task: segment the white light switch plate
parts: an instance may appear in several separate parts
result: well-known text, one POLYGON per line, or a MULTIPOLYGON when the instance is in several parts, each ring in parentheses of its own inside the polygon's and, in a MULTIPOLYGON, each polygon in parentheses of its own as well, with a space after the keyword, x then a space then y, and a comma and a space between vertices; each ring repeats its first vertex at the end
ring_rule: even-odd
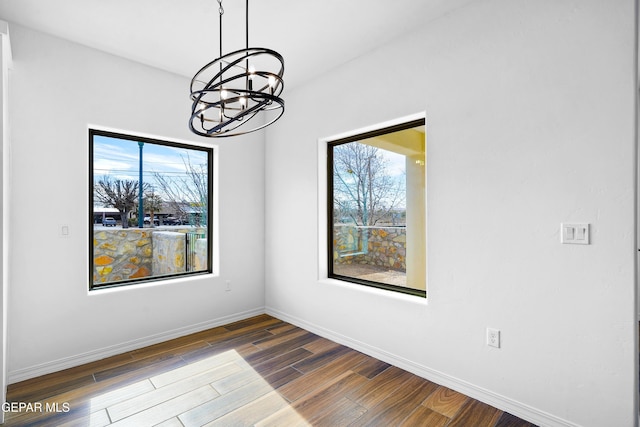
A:
POLYGON ((561 223, 561 244, 581 244, 586 245, 590 244, 590 224, 586 223, 561 223))

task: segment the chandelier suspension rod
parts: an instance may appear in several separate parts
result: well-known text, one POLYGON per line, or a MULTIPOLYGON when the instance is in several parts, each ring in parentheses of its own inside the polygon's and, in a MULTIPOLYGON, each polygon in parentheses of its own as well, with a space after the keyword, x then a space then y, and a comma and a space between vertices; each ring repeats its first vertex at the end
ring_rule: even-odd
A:
POLYGON ((249 32, 248 28, 249 22, 249 0, 246 0, 246 9, 245 28, 245 32, 246 48, 248 51, 249 45, 248 40, 249 36, 249 32))
POLYGON ((222 57, 223 48, 222 37, 223 34, 222 25, 224 10, 222 4, 222 0, 218 0, 219 6, 219 57, 222 57))
POLYGON ((245 62, 245 69, 247 77, 246 76, 245 86, 248 91, 253 89, 251 80, 251 76, 249 74, 249 45, 248 41, 249 37, 249 0, 246 0, 245 26, 245 47, 247 52, 247 56, 245 62))
MULTIPOLYGON (((219 4, 219 58, 222 58, 223 54, 223 40, 222 42, 223 34, 223 18, 224 10, 222 4, 222 0, 217 0, 219 4)), ((219 112, 220 121, 222 121, 224 117, 224 103, 222 103, 220 107, 220 114, 219 112)), ((220 85, 222 89, 222 85, 223 75, 222 77, 223 64, 224 63, 220 62, 220 85)), ((200 120, 204 122, 204 115, 202 115, 200 120)))
POLYGON ((246 85, 247 89, 252 89, 251 84, 249 81, 251 78, 249 75, 249 61, 248 57, 249 43, 248 44, 249 32, 248 28, 249 26, 249 0, 246 0, 246 4, 245 25, 245 46, 247 53, 247 58, 245 62, 245 68, 247 75, 246 81, 246 85))

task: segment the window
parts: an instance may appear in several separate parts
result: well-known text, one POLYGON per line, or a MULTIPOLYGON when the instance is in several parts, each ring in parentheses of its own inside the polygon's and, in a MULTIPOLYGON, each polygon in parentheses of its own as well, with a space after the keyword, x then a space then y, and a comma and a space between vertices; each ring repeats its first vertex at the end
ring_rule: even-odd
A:
POLYGON ((328 275, 333 278, 424 297, 426 296, 426 209, 425 186, 426 177, 425 120, 421 119, 399 125, 328 142, 327 153, 328 199, 328 275))
POLYGON ((211 234, 212 214, 209 202, 212 194, 213 150, 209 148, 142 137, 89 129, 90 242, 89 289, 127 285, 146 281, 173 278, 179 276, 208 273, 212 272, 212 238, 211 234))

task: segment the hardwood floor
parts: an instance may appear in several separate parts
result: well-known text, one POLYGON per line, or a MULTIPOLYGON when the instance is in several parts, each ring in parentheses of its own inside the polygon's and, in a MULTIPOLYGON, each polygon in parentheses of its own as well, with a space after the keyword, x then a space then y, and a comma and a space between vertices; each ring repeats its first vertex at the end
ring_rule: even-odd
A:
POLYGON ((149 426, 178 427, 203 426, 387 426, 512 427, 533 425, 516 417, 383 362, 267 315, 260 316, 208 330, 77 367, 10 385, 7 398, 16 411, 6 412, 5 426, 149 426))

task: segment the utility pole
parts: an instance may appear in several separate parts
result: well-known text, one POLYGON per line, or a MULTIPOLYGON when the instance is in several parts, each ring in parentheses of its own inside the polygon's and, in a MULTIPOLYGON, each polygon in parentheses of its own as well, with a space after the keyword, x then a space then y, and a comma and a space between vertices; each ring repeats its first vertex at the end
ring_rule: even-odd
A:
POLYGON ((143 150, 144 142, 140 141, 138 142, 139 148, 139 186, 138 205, 139 203, 138 210, 138 227, 143 229, 144 225, 144 217, 143 194, 143 150))

